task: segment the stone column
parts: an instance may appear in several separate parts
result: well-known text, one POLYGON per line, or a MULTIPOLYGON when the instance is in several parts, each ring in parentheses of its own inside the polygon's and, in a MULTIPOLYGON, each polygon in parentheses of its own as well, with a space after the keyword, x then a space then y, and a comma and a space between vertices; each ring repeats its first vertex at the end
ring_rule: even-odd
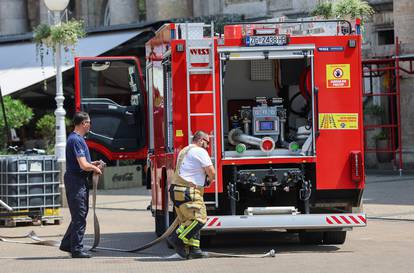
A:
POLYGON ((114 25, 125 24, 133 23, 138 21, 138 12, 137 1, 135 0, 108 0, 109 9, 110 13, 110 25, 114 25))
MULTIPOLYGON (((400 71, 401 78, 401 84, 400 88, 401 94, 401 124, 403 157, 403 163, 410 166, 414 165, 414 124, 413 120, 414 114, 414 76, 400 71)), ((414 5, 412 0, 393 0, 394 20, 394 32, 401 43, 402 54, 414 54, 414 5)), ((401 62, 400 66, 408 68, 408 63, 401 62)))
POLYGON ((45 4, 43 0, 39 0, 39 20, 41 24, 49 24, 49 13, 48 9, 45 4))
POLYGON ((27 28, 27 9, 26 0, 2 0, 0 3, 0 35, 6 35, 26 33, 28 29, 27 28))
POLYGON ((193 3, 193 16, 197 17, 201 16, 218 15, 223 13, 224 0, 194 0, 193 3))
POLYGON ((147 16, 147 21, 153 21, 169 19, 174 18, 184 18, 193 16, 192 0, 146 0, 147 16))

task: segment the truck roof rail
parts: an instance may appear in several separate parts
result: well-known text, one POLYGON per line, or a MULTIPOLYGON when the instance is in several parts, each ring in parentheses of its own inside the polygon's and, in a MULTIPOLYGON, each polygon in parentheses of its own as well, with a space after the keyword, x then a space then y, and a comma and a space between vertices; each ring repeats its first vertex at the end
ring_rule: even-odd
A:
POLYGON ((344 24, 348 26, 349 27, 345 28, 348 32, 342 34, 352 34, 352 25, 350 21, 343 19, 322 19, 324 20, 317 19, 315 20, 306 18, 306 19, 301 20, 295 19, 284 19, 279 21, 255 22, 234 22, 224 23, 223 25, 223 29, 224 31, 224 26, 229 25, 270 25, 275 24, 273 25, 291 24, 295 24, 299 25, 303 24, 320 23, 331 23, 344 24))

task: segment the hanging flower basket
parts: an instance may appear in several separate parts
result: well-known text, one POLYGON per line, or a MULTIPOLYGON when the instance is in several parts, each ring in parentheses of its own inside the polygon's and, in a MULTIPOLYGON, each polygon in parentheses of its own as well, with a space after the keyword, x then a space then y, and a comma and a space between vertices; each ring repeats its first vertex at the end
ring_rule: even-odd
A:
MULTIPOLYGON (((58 46, 63 46, 65 51, 66 52, 70 51, 74 57, 75 53, 75 47, 79 40, 81 38, 85 37, 86 33, 84 27, 84 22, 76 20, 70 20, 70 21, 62 23, 58 25, 54 25, 50 26, 46 24, 41 24, 34 29, 34 33, 33 38, 36 44, 36 54, 40 59, 42 70, 43 75, 45 74, 44 69, 44 56, 49 53, 51 48, 53 54, 55 54, 56 48, 58 46)), ((47 88, 46 78, 44 84, 44 90, 48 89, 47 88)))
POLYGON ((84 37, 86 33, 84 29, 84 25, 83 21, 72 20, 65 23, 58 25, 54 25, 50 26, 46 24, 42 24, 35 28, 34 33, 34 39, 37 45, 43 46, 44 45, 49 48, 54 48, 58 45, 62 45, 67 47, 71 47, 75 46, 80 38, 84 37))

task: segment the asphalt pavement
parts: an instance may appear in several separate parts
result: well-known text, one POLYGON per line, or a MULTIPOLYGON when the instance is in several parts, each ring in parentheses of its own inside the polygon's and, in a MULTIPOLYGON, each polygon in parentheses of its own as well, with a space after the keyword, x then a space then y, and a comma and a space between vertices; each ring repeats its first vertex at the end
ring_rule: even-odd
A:
MULTIPOLYGON (((411 253, 414 241, 414 175, 380 175, 370 174, 367 179, 364 195, 364 209, 368 217, 368 227, 358 228, 349 233, 345 245, 335 246, 300 246, 296 234, 278 233, 246 233, 214 238, 211 245, 206 250, 226 253, 245 254, 262 254, 272 249, 276 249, 276 258, 221 258, 181 261, 169 259, 174 253, 164 242, 140 253, 120 253, 100 250, 95 253, 93 259, 72 259, 65 253, 53 247, 0 242, 0 272, 5 273, 36 272, 46 273, 53 272, 151 272, 155 273, 160 272, 257 272, 341 272, 345 273, 356 272, 396 272, 407 273, 414 272, 414 257, 411 253)), ((131 189, 99 191, 98 196, 97 212, 101 223, 101 245, 106 247, 125 248, 132 248, 155 239, 153 218, 146 208, 150 200, 150 194, 144 187, 131 189)), ((21 235, 33 230, 44 239, 59 240, 65 232, 69 215, 67 209, 61 209, 65 221, 60 225, 30 226, 21 226, 14 228, 0 228, 0 234, 11 236, 21 235)), ((85 244, 92 244, 93 236, 92 213, 89 217, 85 244)))

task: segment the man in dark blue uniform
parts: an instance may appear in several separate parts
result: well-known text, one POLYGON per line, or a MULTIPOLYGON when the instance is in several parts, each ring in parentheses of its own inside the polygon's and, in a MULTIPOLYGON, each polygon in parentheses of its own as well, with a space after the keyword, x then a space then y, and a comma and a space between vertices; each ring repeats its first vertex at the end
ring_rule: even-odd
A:
POLYGON ((66 172, 64 176, 64 182, 66 190, 66 194, 71 217, 71 221, 59 248, 60 250, 71 253, 72 258, 89 258, 92 256, 83 250, 83 239, 86 227, 86 220, 89 206, 88 201, 89 197, 88 182, 88 174, 92 172, 102 174, 99 163, 99 161, 91 162, 89 150, 84 139, 84 135, 89 132, 90 126, 90 118, 88 114, 84 112, 76 112, 73 119, 74 126, 74 130, 69 136, 67 140, 66 151, 66 172))

